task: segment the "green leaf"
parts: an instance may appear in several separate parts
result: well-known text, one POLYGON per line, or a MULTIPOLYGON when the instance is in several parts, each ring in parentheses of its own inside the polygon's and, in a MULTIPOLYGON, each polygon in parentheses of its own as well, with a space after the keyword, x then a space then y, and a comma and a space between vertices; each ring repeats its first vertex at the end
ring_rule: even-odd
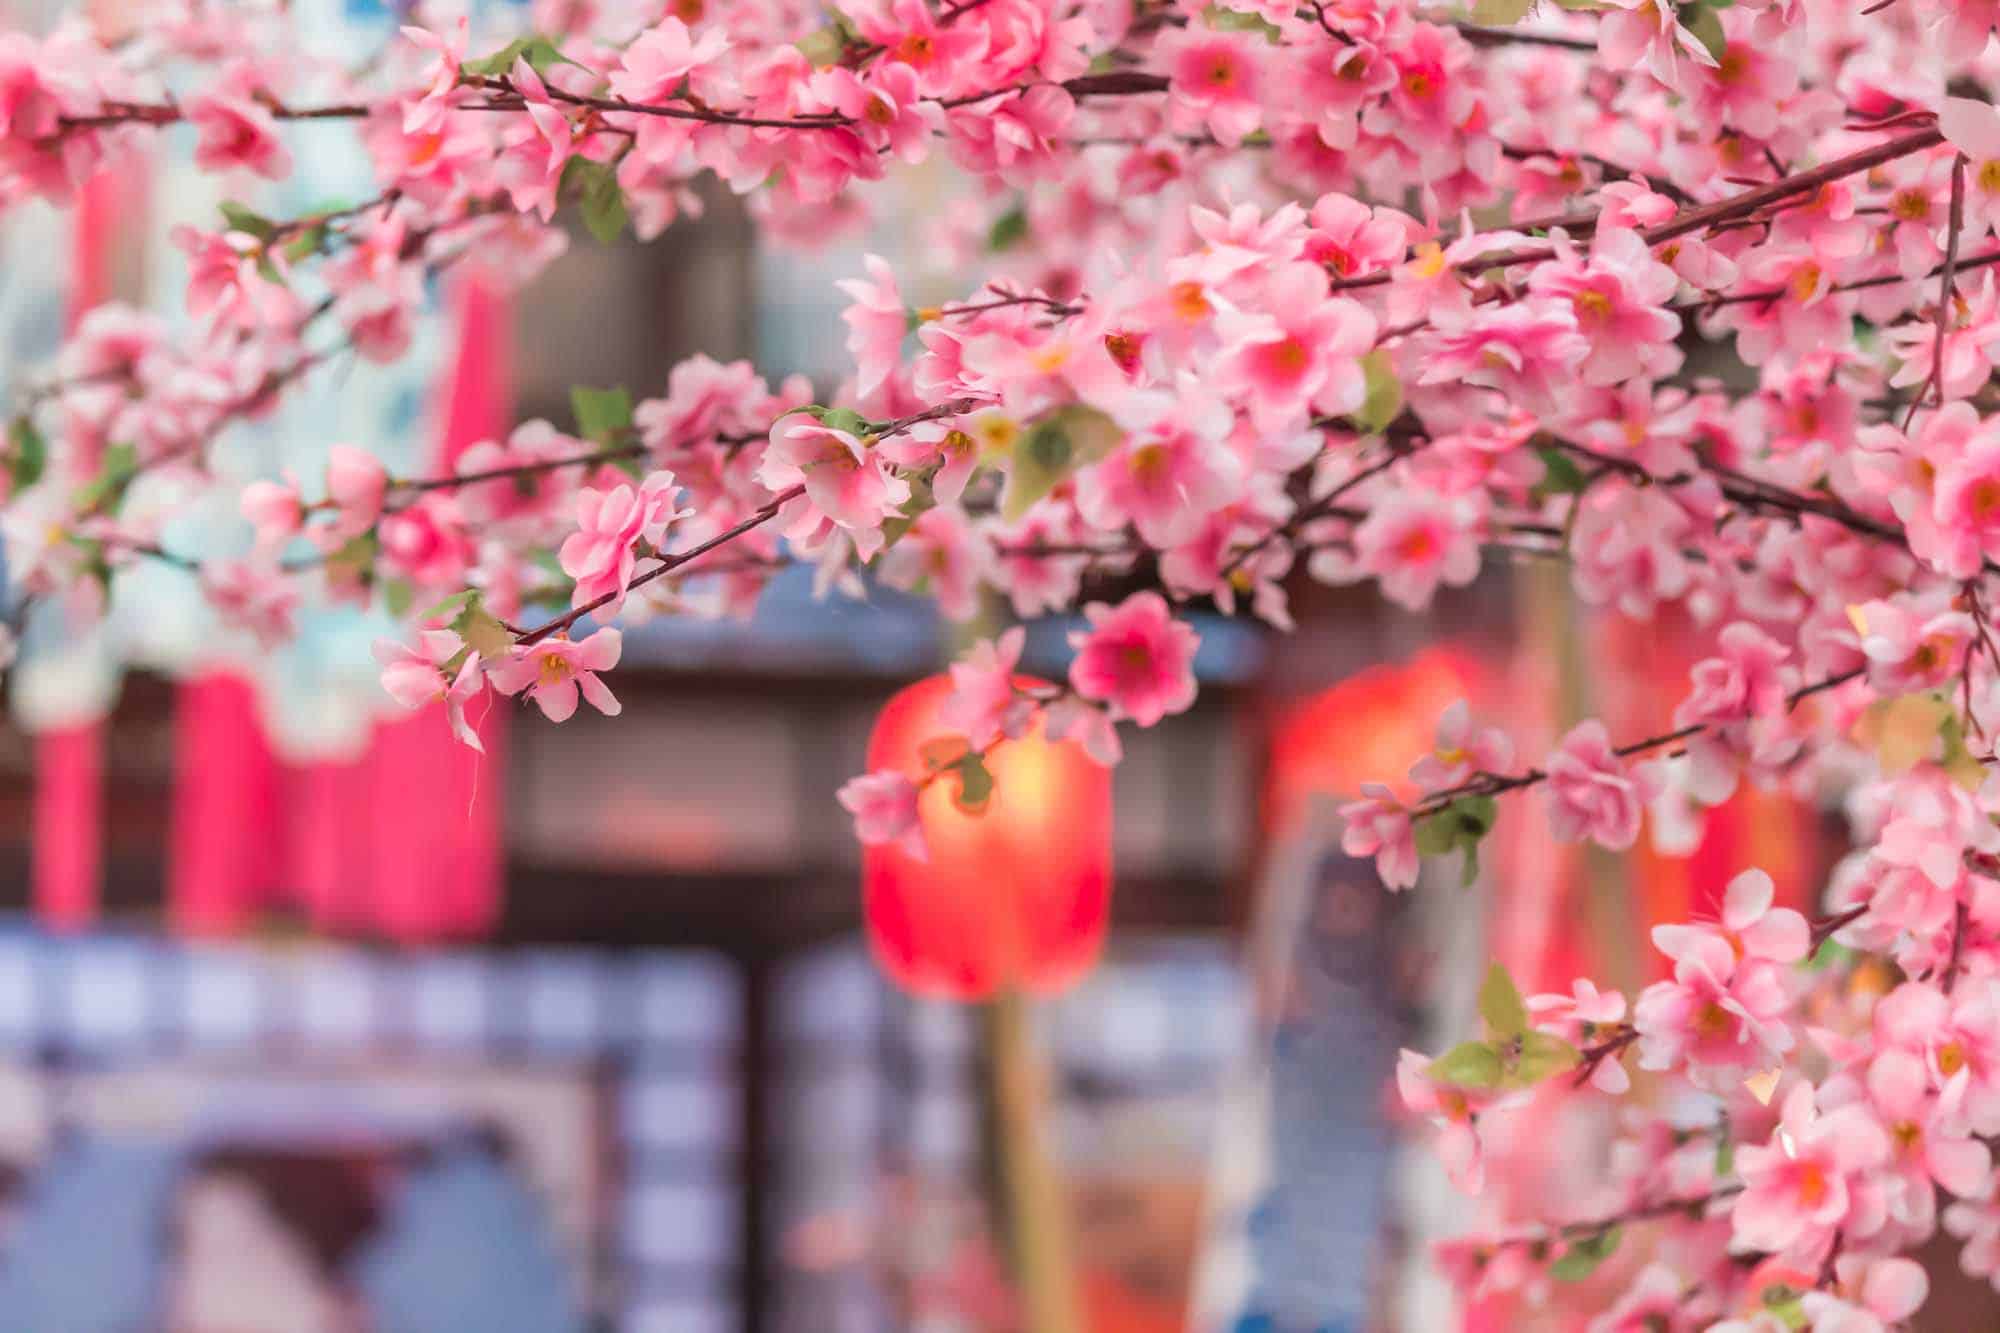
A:
POLYGON ((830 24, 818 29, 797 41, 796 46, 815 68, 823 68, 838 63, 846 46, 846 36, 838 25, 830 24))
POLYGON ((1520 1086, 1531 1086, 1574 1069, 1581 1063, 1581 1053, 1567 1041, 1548 1033, 1529 1031, 1521 1034, 1521 1048, 1513 1063, 1511 1081, 1520 1086))
POLYGON ((1228 32, 1256 32, 1262 34, 1268 42, 1275 44, 1282 39, 1282 31, 1259 14, 1226 8, 1218 5, 1210 5, 1204 12, 1203 16, 1207 26, 1214 30, 1228 32))
POLYGON ((232 230, 245 233, 261 241, 269 241, 279 228, 277 223, 234 201, 224 201, 219 206, 220 212, 232 230))
POLYGON ((872 433, 874 423, 852 408, 825 409, 819 416, 821 423, 830 429, 842 431, 858 438, 872 433))
POLYGON ((34 485, 44 475, 47 458, 47 442, 31 419, 21 415, 10 423, 8 431, 9 450, 6 462, 15 492, 34 485))
POLYGON ((610 445, 631 428, 633 418, 630 392, 622 386, 603 389, 576 385, 571 391, 572 412, 578 429, 586 438, 601 445, 610 445))
POLYGON ((1014 444, 1001 504, 1002 516, 1010 522, 1017 520, 1036 502, 1049 494, 1078 468, 1108 455, 1123 440, 1123 433, 1109 415, 1084 405, 1070 405, 1050 413, 1021 435, 1014 444))
POLYGON ((338 576, 343 573, 350 579, 359 582, 371 576, 378 549, 376 533, 371 529, 351 538, 326 558, 330 575, 338 576))
POLYGON ((413 600, 414 591, 408 581, 399 578, 384 580, 380 586, 386 608, 392 616, 400 619, 408 613, 413 600))
POLYGON ((1447 856, 1456 844, 1456 834, 1453 822, 1446 817, 1446 810, 1417 821, 1413 829, 1413 842, 1418 853, 1422 856, 1447 856))
POLYGON ((1381 347, 1368 352, 1361 361, 1366 379, 1366 391, 1363 406, 1351 417, 1358 428, 1368 434, 1381 433, 1400 414, 1404 401, 1403 388, 1394 368, 1390 353, 1381 347))
POLYGON ((958 779, 953 795, 954 804, 963 813, 976 816, 984 813, 991 799, 995 785, 993 777, 980 754, 969 752, 958 760, 955 766, 958 779))
POLYGON ((1545 467, 1544 477, 1535 488, 1536 499, 1555 494, 1574 494, 1582 491, 1586 483, 1585 475, 1574 459, 1568 454, 1552 446, 1540 446, 1535 451, 1545 467))
POLYGON ((1474 23, 1484 26, 1502 27, 1511 26, 1527 16, 1534 8, 1534 0, 1474 0, 1471 9, 1471 18, 1474 23))
POLYGON ((1017 204, 994 221, 989 230, 987 238, 988 251, 998 252, 1006 250, 1020 243, 1027 237, 1029 230, 1027 215, 1023 206, 1017 204))
POLYGON ((1463 1042, 1429 1063, 1424 1072, 1431 1080, 1460 1087, 1487 1089, 1498 1087, 1505 1073, 1500 1054, 1492 1045, 1480 1042, 1463 1042))
POLYGON ((578 156, 571 158, 563 170, 562 188, 578 201, 580 214, 588 230, 600 244, 609 245, 617 241, 628 222, 628 213, 624 194, 613 165, 578 156))
POLYGON ((1495 961, 1490 967, 1478 994, 1478 1011, 1486 1026, 1488 1037, 1497 1040, 1509 1040, 1524 1034, 1528 1027, 1529 1015, 1519 990, 1504 966, 1495 961))
POLYGON ((1734 1173, 1734 1148, 1733 1139, 1725 1135, 1717 1142, 1714 1170, 1717 1179, 1725 1179, 1734 1173))
POLYGON ((466 644, 484 659, 494 659, 504 657, 514 643, 514 636, 476 600, 458 619, 454 627, 466 644))
POLYGON ((1728 45, 1728 39, 1715 9, 1709 3, 1682 9, 1680 13, 1681 20, 1717 60, 1721 60, 1728 45))
POLYGON ((1415 847, 1424 856, 1445 856, 1456 850, 1464 853, 1463 882, 1469 886, 1477 877, 1479 844, 1494 825, 1498 812, 1498 803, 1491 795, 1472 795, 1459 798, 1417 822, 1413 830, 1415 847))
POLYGON ((1613 1224, 1594 1234, 1572 1241, 1563 1254, 1548 1267, 1549 1276, 1559 1281, 1577 1281, 1589 1276, 1616 1251, 1622 1238, 1622 1228, 1613 1224))
POLYGON ((296 263, 317 254, 325 245, 330 230, 325 223, 317 223, 303 229, 286 244, 283 252, 287 260, 296 263))
POLYGON ((494 77, 504 76, 512 70, 516 60, 524 58, 535 73, 544 75, 556 64, 575 64, 548 37, 537 34, 517 39, 492 55, 462 62, 461 69, 466 74, 494 77))
POLYGON ((118 443, 111 446, 106 450, 98 477, 86 486, 78 497, 79 507, 86 511, 115 511, 124 498, 124 493, 140 469, 136 447, 128 443, 118 443))
POLYGON ((919 757, 924 764, 927 772, 937 773, 950 769, 959 763, 970 751, 969 740, 961 734, 952 733, 932 737, 919 745, 919 757))
POLYGON ((418 619, 426 621, 448 623, 457 619, 480 595, 477 590, 468 589, 444 598, 425 610, 418 619))

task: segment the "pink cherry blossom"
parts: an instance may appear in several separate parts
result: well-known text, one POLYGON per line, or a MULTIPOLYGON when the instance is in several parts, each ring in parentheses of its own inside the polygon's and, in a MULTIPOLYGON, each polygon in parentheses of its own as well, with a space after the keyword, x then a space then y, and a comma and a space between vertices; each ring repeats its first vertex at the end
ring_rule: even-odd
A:
POLYGON ((1106 703, 1114 714, 1148 727, 1193 705, 1197 690, 1192 661, 1200 639, 1192 627, 1174 618, 1164 598, 1151 591, 1135 593, 1115 607, 1093 602, 1083 609, 1089 628, 1070 634, 1070 644, 1077 651, 1069 672, 1070 684, 1083 698, 1106 703))
POLYGON ((242 493, 242 511, 255 530, 258 549, 264 555, 273 555, 301 530, 304 520, 304 509, 297 485, 292 482, 257 481, 247 484, 242 493))
POLYGON ((280 138, 278 128, 270 112, 246 96, 213 89, 189 100, 186 115, 200 133, 194 156, 198 166, 215 172, 237 166, 274 181, 290 174, 293 159, 280 138))
POLYGON ((402 707, 413 710, 441 701, 446 707, 448 723, 457 740, 483 754, 483 742, 464 714, 466 705, 486 689, 479 658, 451 630, 420 630, 414 649, 392 640, 379 640, 374 646, 374 654, 381 667, 382 688, 402 707), (460 662, 455 671, 450 668, 455 658, 460 662))
POLYGON ((487 676, 498 691, 511 696, 526 691, 550 722, 563 722, 575 713, 580 695, 605 716, 617 716, 623 707, 597 675, 618 665, 623 639, 618 629, 600 628, 584 639, 575 641, 558 634, 526 647, 516 647, 509 656, 487 663, 487 676))
POLYGON ((709 26, 697 40, 680 18, 669 15, 632 42, 624 49, 619 68, 610 74, 613 94, 629 102, 657 105, 678 94, 684 83, 693 83, 695 94, 706 97, 722 92, 710 68, 729 47, 728 35, 709 26))
POLYGON ((1603 723, 1592 719, 1573 728, 1545 761, 1548 777, 1545 785, 1551 828, 1557 837, 1566 841, 1588 839, 1614 851, 1629 848, 1638 837, 1642 809, 1660 794, 1663 782, 1655 765, 1648 762, 1629 764, 1614 751, 1603 723))
POLYGON ((332 527, 340 541, 356 536, 373 526, 382 509, 388 481, 386 469, 374 455, 352 445, 336 444, 329 449, 326 479, 327 498, 338 510, 332 527))
POLYGON ((1035 720, 1034 704, 1017 691, 1014 678, 1025 641, 1025 630, 1017 625, 994 639, 982 640, 950 668, 952 691, 940 711, 939 720, 944 727, 964 736, 973 749, 984 750, 1002 737, 1019 738, 1035 720))
POLYGON ((1378 579, 1384 596, 1410 610, 1420 610, 1429 605, 1439 585, 1458 587, 1471 583, 1480 570, 1480 551, 1476 512, 1471 504, 1417 491, 1399 491, 1378 502, 1354 533, 1355 570, 1378 579))
POLYGON ((921 861, 928 858, 918 803, 919 791, 907 776, 894 770, 884 770, 850 779, 838 792, 838 802, 854 816, 857 839, 867 845, 896 845, 906 854, 921 861))
POLYGON ((1492 727, 1475 727, 1469 703, 1460 699, 1453 702, 1439 718, 1434 749, 1417 760, 1410 770, 1410 779, 1426 791, 1438 791, 1461 784, 1477 773, 1504 774, 1512 765, 1514 752, 1512 743, 1503 731, 1492 727))
POLYGON ((1410 813, 1389 788, 1366 782, 1361 787, 1362 799, 1342 805, 1339 812, 1344 824, 1341 846, 1350 856, 1374 856, 1377 875, 1393 891, 1415 886, 1420 868, 1410 813))
POLYGON ((910 328, 910 312, 899 293, 894 272, 883 259, 869 254, 865 260, 868 280, 848 279, 835 284, 854 301, 841 315, 848 328, 848 348, 857 366, 856 393, 864 397, 872 394, 899 365, 901 345, 910 328))
POLYGON ((637 487, 622 483, 607 490, 583 489, 577 499, 577 531, 565 539, 558 554, 562 570, 575 580, 571 605, 580 607, 607 599, 602 608, 608 617, 619 613, 638 563, 640 542, 656 550, 663 544, 670 524, 694 511, 675 507, 679 486, 672 472, 660 471, 649 474, 637 487))
POLYGON ((1204 128, 1223 144, 1233 147, 1261 124, 1264 57, 1254 34, 1208 30, 1197 22, 1163 41, 1162 58, 1166 64, 1175 98, 1176 114, 1182 117, 1184 132, 1204 128))
POLYGON ((1746 1187, 1730 1212, 1735 1238, 1747 1248, 1794 1256, 1817 1263, 1839 1234, 1856 1243, 1880 1228, 1887 1219, 1886 1188, 1877 1173, 1889 1159, 1889 1139, 1881 1126, 1863 1106, 1849 1105, 1822 1113, 1816 1107, 1813 1086, 1800 1082, 1785 1096, 1780 1126, 1767 1144, 1739 1147, 1736 1159, 1746 1187))
POLYGON ((911 496, 908 483, 888 470, 881 455, 845 430, 826 426, 805 415, 782 416, 772 429, 759 472, 759 482, 774 492, 801 485, 813 510, 848 531, 865 557, 881 547, 881 522, 896 513, 911 496))

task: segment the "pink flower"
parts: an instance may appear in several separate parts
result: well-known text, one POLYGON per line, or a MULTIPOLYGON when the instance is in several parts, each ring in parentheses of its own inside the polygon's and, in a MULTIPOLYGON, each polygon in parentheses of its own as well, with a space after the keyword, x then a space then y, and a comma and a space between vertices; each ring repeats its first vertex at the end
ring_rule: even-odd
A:
POLYGON ((1785 1098, 1779 1127, 1766 1144, 1739 1147, 1735 1161, 1746 1187, 1730 1211, 1734 1240, 1746 1249, 1779 1254, 1806 1263, 1818 1263, 1838 1233, 1852 1243, 1867 1239, 1887 1220, 1886 1190, 1878 1172, 1889 1160, 1890 1144, 1881 1126, 1864 1107, 1853 1103, 1820 1114, 1812 1085, 1799 1082, 1785 1098))
POLYGON ((1468 702, 1460 699, 1453 702, 1440 717, 1433 751, 1417 760, 1410 770, 1410 779, 1426 791, 1437 791, 1459 785, 1477 773, 1504 773, 1513 762, 1513 746, 1506 734, 1495 727, 1474 727, 1468 702))
POLYGON ((884 259, 870 253, 864 259, 869 279, 845 279, 834 284, 854 301, 841 314, 848 327, 847 348, 855 360, 857 373, 855 392, 864 399, 875 392, 899 366, 901 345, 910 328, 911 313, 901 297, 894 272, 884 259))
POLYGON ((186 302, 190 313, 242 329, 288 329, 296 323, 303 310, 298 298, 282 281, 274 281, 263 272, 259 263, 265 258, 262 245, 255 238, 240 232, 222 234, 204 233, 189 226, 177 226, 170 234, 171 241, 188 255, 190 271, 186 302))
POLYGON ((292 158, 279 137, 277 125, 270 112, 247 97, 216 89, 191 98, 186 107, 186 118, 200 132, 194 156, 197 165, 205 170, 218 171, 241 167, 274 181, 290 174, 292 158))
POLYGON ((609 598, 602 608, 606 616, 615 616, 622 608, 628 586, 632 580, 642 540, 657 550, 664 541, 670 523, 694 511, 674 507, 679 487, 672 472, 656 471, 635 488, 624 483, 605 491, 585 487, 579 494, 577 504, 578 531, 566 538, 558 554, 561 568, 576 581, 571 604, 579 607, 609 598))
POLYGON ((1713 924, 1664 924, 1654 927, 1651 939, 1663 954, 1676 961, 1695 957, 1707 939, 1718 939, 1728 946, 1737 960, 1759 960, 1788 965, 1804 959, 1810 946, 1810 929, 1802 914, 1788 908, 1774 908, 1775 887, 1768 873, 1752 868, 1735 876, 1726 888, 1720 922, 1713 924))
POLYGON ((1413 888, 1419 876, 1420 861, 1414 842, 1413 823, 1409 813, 1389 788, 1372 782, 1361 785, 1362 799, 1342 805, 1339 814, 1345 824, 1342 835, 1342 850, 1352 856, 1374 856, 1378 875, 1389 890, 1413 888))
POLYGON ((929 594, 944 617, 955 622, 969 621, 979 613, 980 589, 992 563, 987 538, 975 528, 960 509, 941 504, 921 514, 894 545, 881 553, 876 562, 876 573, 887 586, 929 594))
POLYGON ((1849 608, 1848 617, 1861 637, 1861 646, 1869 664, 1869 684, 1887 694, 1901 694, 1936 688, 1956 679, 1978 630, 1969 613, 1937 607, 1914 605, 1907 599, 1873 601, 1849 608))
MULTIPOLYGON (((1950 144, 1969 159, 1966 174, 1966 220, 1969 225, 1964 243, 1975 243, 1988 231, 2000 232, 2000 109, 1980 99, 1947 96, 1938 110, 1938 126, 1950 144)), ((1983 30, 1974 49, 1985 46, 1987 38, 1983 30)))
POLYGON ((1571 730, 1544 763, 1549 776, 1544 784, 1552 830, 1562 841, 1592 840, 1611 850, 1624 851, 1636 840, 1644 807, 1659 796, 1665 784, 1655 764, 1629 765, 1613 751, 1604 724, 1592 718, 1571 730))
POLYGON ((1014 677, 1025 640, 1025 630, 1017 625, 995 639, 980 640, 966 655, 950 667, 952 690, 939 712, 939 724, 965 737, 972 748, 982 751, 1004 736, 1011 739, 1024 735, 1036 716, 1033 702, 1016 692, 1014 677))
POLYGON ((1255 34, 1211 30, 1198 21, 1161 39, 1158 53, 1168 73, 1171 115, 1181 132, 1190 133, 1205 127, 1217 140, 1233 148, 1262 122, 1261 85, 1266 44, 1255 34))
POLYGON ((242 514, 253 525, 258 553, 267 556, 275 554, 302 529, 305 511, 297 485, 289 479, 282 483, 265 480, 253 481, 244 487, 240 500, 242 514))
POLYGON ((1721 656, 1703 659, 1692 670, 1693 693, 1675 710, 1674 722, 1677 729, 1696 724, 1728 723, 1780 714, 1784 712, 1791 675, 1783 666, 1790 650, 1748 622, 1735 622, 1726 627, 1717 638, 1721 656))
POLYGON ((1931 557, 1931 563, 1950 578, 1969 578, 1978 572, 1984 560, 2000 556, 2000 431, 1981 430, 1944 462, 1934 482, 1933 514, 1941 549, 1931 557))
POLYGON ((437 132, 450 107, 452 96, 459 82, 468 36, 468 19, 461 15, 449 34, 438 34, 421 27, 403 26, 401 34, 416 47, 434 53, 428 73, 429 84, 423 96, 410 102, 404 108, 403 129, 406 134, 424 134, 437 132))
POLYGON ((461 586, 475 555, 469 535, 464 528, 454 500, 445 492, 433 492, 422 497, 419 501, 382 518, 378 528, 382 561, 390 570, 424 589, 461 586))
POLYGON ((1883 1257, 1843 1254, 1835 1262, 1835 1282, 1833 1291, 1815 1290, 1800 1295, 1800 1307, 1815 1333, 1888 1333, 1906 1327, 1906 1323, 1922 1306, 1929 1295, 1927 1271, 1914 1260, 1899 1256, 1883 1257))
POLYGON ((889 471, 880 455, 847 431, 826 426, 803 413, 784 416, 771 427, 770 442, 758 470, 759 482, 776 493, 802 484, 811 508, 849 532, 858 552, 865 560, 882 546, 882 520, 896 514, 910 498, 909 484, 889 471))
POLYGON ((1101 766, 1110 767, 1117 765, 1122 759, 1122 746, 1113 717, 1108 710, 1091 705, 1067 693, 1043 709, 1044 733, 1049 741, 1072 740, 1083 748, 1086 754, 1101 766))
POLYGON ((483 691, 485 684, 478 657, 450 629, 420 630, 415 650, 392 640, 379 640, 374 646, 374 655, 382 667, 381 682, 385 691, 403 708, 415 710, 436 702, 445 703, 449 724, 455 737, 473 750, 483 752, 483 743, 465 716, 465 704, 483 691), (450 671, 450 662, 462 654, 464 658, 454 673, 450 671))
MULTIPOLYGON (((1625 1019, 1626 998, 1616 990, 1601 991, 1588 978, 1575 979, 1571 994, 1544 994, 1527 997, 1526 1006, 1538 1030, 1551 1030, 1580 1049, 1591 1046, 1605 1029, 1615 1029, 1625 1019)), ((1630 1089, 1630 1077, 1616 1054, 1598 1060, 1589 1080, 1590 1085, 1607 1094, 1620 1095, 1630 1089)))
POLYGON ((897 844, 904 853, 920 861, 928 859, 918 803, 919 789, 903 774, 893 770, 884 770, 851 778, 838 790, 837 799, 854 817, 857 837, 865 845, 897 844))
POLYGON ((1633 1023, 1639 1034, 1639 1067, 1651 1070, 1682 1069, 1697 1086, 1724 1088, 1747 1072, 1767 1067, 1793 1047, 1794 1038, 1784 1019, 1790 1002, 1784 967, 1765 958, 1739 958, 1728 939, 1713 930, 1693 930, 1663 937, 1677 950, 1673 978, 1646 987, 1633 1006, 1633 1023))
POLYGON ((511 697, 526 689, 548 720, 560 723, 576 713, 579 693, 605 716, 617 716, 622 706, 596 674, 615 667, 621 654, 622 638, 619 629, 603 627, 579 642, 557 635, 524 648, 516 646, 507 657, 489 665, 488 675, 497 690, 511 697))
POLYGON ((1359 360, 1373 345, 1379 325, 1361 305, 1343 297, 1329 297, 1326 272, 1314 264, 1292 263, 1278 268, 1268 280, 1256 311, 1232 312, 1219 322, 1227 344, 1217 372, 1225 391, 1246 406, 1259 430, 1272 434, 1304 426, 1312 410, 1339 415, 1361 407, 1367 384, 1359 360))
POLYGON ((1534 294, 1570 304, 1576 329, 1588 340, 1588 350, 1577 370, 1587 384, 1615 384, 1640 376, 1657 379, 1673 374, 1684 360, 1675 342, 1680 333, 1680 319, 1665 308, 1680 283, 1673 271, 1655 260, 1643 239, 1633 230, 1602 226, 1594 235, 1587 260, 1576 255, 1565 241, 1557 241, 1558 259, 1535 269, 1528 286, 1534 294))
POLYGON ((693 80, 697 95, 713 94, 714 73, 709 69, 729 47, 728 35, 711 26, 697 41, 680 18, 669 16, 629 44, 622 55, 620 68, 609 75, 613 94, 626 101, 656 106, 680 95, 682 82, 693 80))
POLYGON ((1994 1165, 1987 1145, 1968 1132, 1961 1108, 1969 1077, 1964 1071, 1947 1082, 1942 1092, 1933 1089, 1924 1059, 1908 1050, 1892 1048, 1879 1054, 1867 1067, 1866 1086, 1871 1104, 1890 1136, 1893 1169, 1905 1182, 1896 1210, 1902 1220, 1927 1233, 1935 1222, 1933 1182, 1955 1195, 1968 1198, 1982 1192, 1994 1165))
POLYGON ((211 562, 203 566, 200 582, 206 598, 225 623, 249 631, 267 652, 292 637, 299 597, 294 581, 272 566, 247 560, 211 562))
POLYGON ((552 219, 556 210, 563 172, 573 151, 572 127, 566 114, 555 106, 544 83, 524 58, 517 58, 509 79, 524 102, 527 124, 512 132, 504 161, 508 192, 516 211, 536 213, 545 223, 552 219))
POLYGON ((1896 1049, 1911 1052, 1923 1061, 1933 1089, 1941 1092, 1963 1075, 1962 1111, 1975 1132, 1988 1136, 2000 1131, 2000 1007, 1991 978, 1961 984, 1949 995, 1933 983, 1905 982, 1876 1004, 1871 1029, 1877 1051, 1896 1049))
POLYGON ((1226 405, 1190 384, 1163 420, 1133 433, 1109 456, 1081 472, 1077 480, 1077 508, 1088 522, 1108 532, 1131 523, 1149 545, 1165 548, 1191 539, 1210 515, 1231 501, 1242 484, 1243 468, 1238 456, 1224 445, 1235 418, 1226 405))
POLYGON ((944 130, 945 114, 937 103, 923 99, 918 73, 910 66, 901 62, 879 61, 867 72, 865 80, 845 68, 833 67, 819 71, 823 95, 836 111, 852 120, 869 145, 907 162, 915 163, 928 156, 932 138, 944 130))
POLYGON ((1406 1110, 1425 1116, 1441 1131, 1435 1146, 1453 1184, 1467 1194, 1481 1193, 1485 1178, 1482 1147, 1477 1130, 1478 1113, 1497 1099, 1491 1092, 1436 1081, 1427 1073, 1432 1061, 1418 1052, 1406 1049, 1400 1051, 1396 1071, 1396 1087, 1406 1110))
POLYGON ((1194 628, 1174 619, 1164 598, 1154 591, 1134 593, 1116 608, 1093 602, 1083 609, 1090 628, 1070 634, 1070 645, 1078 651, 1068 672, 1071 685, 1083 698, 1107 703, 1113 716, 1128 718, 1145 728, 1192 705, 1198 691, 1192 665, 1199 638, 1194 628))
POLYGON ((1475 511, 1469 502, 1416 488, 1392 491, 1378 499, 1354 533, 1355 569, 1378 580, 1384 597, 1410 610, 1427 608, 1439 585, 1458 587, 1470 583, 1480 571, 1480 546, 1475 511))
POLYGON ((1465 382, 1499 389, 1520 406, 1538 415, 1551 415, 1560 409, 1558 385, 1593 353, 1592 343, 1580 331, 1570 305, 1543 298, 1479 307, 1469 313, 1440 309, 1427 340, 1419 384, 1465 382))
POLYGON ((338 511, 333 527, 342 542, 372 528, 381 511, 388 481, 386 469, 376 457, 365 450, 347 444, 334 444, 329 450, 326 478, 327 497, 338 511))

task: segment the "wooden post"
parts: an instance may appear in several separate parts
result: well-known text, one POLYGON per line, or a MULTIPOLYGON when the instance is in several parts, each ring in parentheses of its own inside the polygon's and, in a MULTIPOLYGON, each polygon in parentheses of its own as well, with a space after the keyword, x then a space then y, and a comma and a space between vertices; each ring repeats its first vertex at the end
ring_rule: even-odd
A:
POLYGON ((995 1144, 1011 1237, 1014 1265, 1027 1333, 1084 1333, 1075 1280, 1068 1201, 1047 1144, 1047 1076, 1031 1038, 1027 1000, 1018 990, 1004 990, 984 1009, 986 1054, 990 1064, 995 1144))

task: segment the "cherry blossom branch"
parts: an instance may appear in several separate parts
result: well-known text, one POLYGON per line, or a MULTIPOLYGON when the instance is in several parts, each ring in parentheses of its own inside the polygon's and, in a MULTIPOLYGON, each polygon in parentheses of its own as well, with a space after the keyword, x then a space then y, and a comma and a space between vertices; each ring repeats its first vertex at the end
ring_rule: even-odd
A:
MULTIPOLYGON (((1942 133, 1934 125, 1842 157, 1814 169, 1795 174, 1717 202, 1681 210, 1675 217, 1639 232, 1650 246, 1752 213, 1769 204, 1818 190, 1822 186, 1943 143, 1942 133)), ((1553 245, 1505 250, 1456 262, 1452 267, 1462 273, 1541 262, 1558 257, 1553 245)), ((1334 280, 1329 290, 1342 291, 1385 285, 1394 279, 1394 271, 1386 270, 1334 280)), ((1569 214, 1553 224, 1571 232, 1585 235, 1595 229, 1600 215, 1594 211, 1569 214)))
MULTIPOLYGON (((517 645, 526 647, 566 631, 580 619, 615 602, 628 593, 674 571, 769 522, 786 506, 806 493, 803 482, 780 492, 735 525, 682 552, 657 556, 657 564, 629 580, 621 590, 605 594, 537 626, 517 633, 517 645)), ((887 423, 873 438, 889 437, 925 421, 962 415, 981 406, 975 399, 958 398, 887 423)))
MULTIPOLYGON (((1480 773, 1455 786, 1427 794, 1409 813, 1412 821, 1435 814, 1456 800, 1468 796, 1494 796, 1531 787, 1546 781, 1550 775, 1543 768, 1532 768, 1516 774, 1480 773)), ((1620 758, 1628 758, 1678 745, 1705 733, 1720 724, 1698 723, 1615 747, 1611 753, 1620 758)), ((1865 668, 1854 668, 1794 690, 1786 699, 1788 711, 1813 695, 1837 688, 1865 674, 1865 668)))

